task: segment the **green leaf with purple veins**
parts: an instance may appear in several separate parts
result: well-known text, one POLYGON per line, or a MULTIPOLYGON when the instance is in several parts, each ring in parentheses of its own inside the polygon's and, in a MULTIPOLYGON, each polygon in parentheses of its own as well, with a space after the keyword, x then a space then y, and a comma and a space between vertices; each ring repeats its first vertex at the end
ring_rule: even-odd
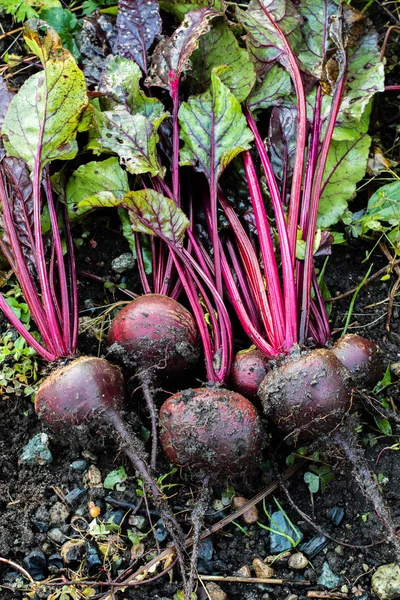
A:
POLYGON ((202 91, 208 86, 211 80, 211 72, 214 67, 225 65, 230 67, 219 76, 221 80, 237 98, 239 102, 243 102, 249 94, 255 83, 256 77, 255 70, 246 50, 240 47, 234 34, 224 21, 219 20, 208 32, 200 38, 198 48, 192 55, 193 68, 189 75, 196 80, 202 91))
POLYGON ((209 181, 214 176, 216 181, 227 165, 242 151, 249 149, 253 136, 248 128, 238 100, 222 82, 220 76, 226 68, 218 67, 212 70, 210 90, 201 95, 190 97, 187 103, 182 103, 179 113, 179 119, 181 127, 180 136, 184 143, 180 156, 180 165, 192 165, 199 171, 205 174, 209 181))
POLYGON ((319 208, 317 227, 322 229, 326 229, 338 222, 344 213, 347 207, 348 201, 355 195, 357 182, 361 180, 365 173, 367 164, 371 140, 370 136, 363 134, 355 141, 339 141, 333 140, 331 144, 324 174, 324 181, 319 208))
POLYGON ((99 135, 97 141, 101 148, 111 151, 119 156, 121 162, 131 174, 137 174, 150 173, 153 177, 163 172, 158 160, 157 153, 157 146, 158 140, 157 127, 144 116, 140 114, 132 114, 127 110, 106 111, 102 113, 97 112, 96 119, 99 135))
POLYGON ((62 48, 60 39, 57 33, 43 21, 33 19, 25 24, 25 40, 29 46, 41 58, 44 69, 30 77, 22 86, 10 103, 5 117, 2 132, 4 145, 8 155, 22 158, 32 171, 37 163, 42 168, 51 161, 57 159, 73 159, 78 149, 76 137, 82 115, 88 104, 85 79, 70 52, 62 48))
POLYGON ((133 114, 139 113, 147 118, 157 128, 159 124, 163 121, 167 114, 161 102, 155 98, 148 97, 140 88, 140 81, 142 77, 142 72, 138 66, 134 61, 118 56, 109 55, 105 61, 101 77, 98 88, 99 92, 106 95, 101 100, 101 105, 104 110, 128 110, 133 114))

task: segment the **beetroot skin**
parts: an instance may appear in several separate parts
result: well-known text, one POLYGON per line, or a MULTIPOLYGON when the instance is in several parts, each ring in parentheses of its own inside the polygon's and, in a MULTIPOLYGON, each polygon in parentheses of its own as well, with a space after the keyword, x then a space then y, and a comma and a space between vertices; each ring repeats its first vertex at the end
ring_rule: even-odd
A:
POLYGON ((268 360, 262 352, 254 347, 238 352, 235 356, 232 364, 231 373, 231 384, 232 388, 250 400, 254 400, 258 398, 258 388, 270 369, 268 364, 268 360))
POLYGON ((145 369, 156 367, 163 369, 170 375, 179 375, 186 369, 193 366, 198 360, 200 352, 198 333, 194 319, 187 309, 171 298, 158 294, 148 294, 133 301, 121 310, 113 320, 108 335, 108 344, 117 351, 122 348, 140 368, 145 369))
POLYGON ((299 438, 308 439, 313 439, 324 433, 330 432, 340 423, 343 416, 350 409, 353 387, 350 372, 331 351, 324 349, 318 349, 296 358, 289 358, 266 376, 259 389, 259 396, 262 402, 265 413, 274 421, 279 428, 288 433, 295 433, 299 438))
POLYGON ((361 336, 354 334, 347 334, 336 342, 332 349, 332 351, 343 364, 349 369, 356 384, 361 387, 371 387, 381 380, 385 372, 385 363, 383 354, 379 347, 371 341, 361 336))
POLYGON ((197 388, 174 394, 165 401, 160 410, 160 440, 164 451, 171 463, 205 470, 217 475, 238 475, 257 464, 261 457, 262 440, 259 419, 254 406, 240 394, 219 388, 197 388))
POLYGON ((81 357, 62 368, 55 370, 41 385, 36 395, 35 404, 35 410, 41 420, 51 429, 56 432, 69 431, 71 427, 89 421, 98 413, 104 412, 108 409, 118 412, 124 408, 125 387, 122 374, 118 367, 112 365, 104 359, 93 357, 81 357))

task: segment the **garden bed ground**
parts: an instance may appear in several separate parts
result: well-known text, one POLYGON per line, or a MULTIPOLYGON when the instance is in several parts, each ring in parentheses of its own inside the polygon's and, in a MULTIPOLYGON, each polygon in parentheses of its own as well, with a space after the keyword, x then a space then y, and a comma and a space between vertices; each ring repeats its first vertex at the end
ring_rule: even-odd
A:
MULTIPOLYGON (((21 563, 32 550, 41 549, 47 558, 57 552, 61 544, 49 538, 49 530, 60 529, 64 538, 79 537, 70 526, 73 514, 82 514, 89 522, 88 502, 92 500, 102 507, 101 499, 108 495, 129 503, 136 502, 135 490, 137 486, 131 469, 113 442, 106 436, 89 437, 83 429, 78 439, 51 439, 50 445, 54 460, 49 466, 31 467, 20 464, 21 449, 42 427, 35 416, 32 404, 28 400, 10 398, 0 404, 2 428, 0 434, 0 556, 21 563), (129 475, 125 490, 110 492, 102 487, 88 487, 85 474, 70 467, 71 463, 82 458, 99 468, 103 478, 112 470, 124 465, 129 475), (58 524, 53 507, 75 488, 85 489, 85 493, 74 503, 62 502, 67 509, 58 524)), ((361 495, 350 469, 338 451, 324 447, 322 441, 315 449, 324 452, 335 476, 325 492, 311 495, 303 479, 305 466, 289 480, 289 489, 294 501, 323 530, 335 538, 355 546, 350 548, 328 540, 326 545, 310 562, 306 570, 297 571, 288 569, 287 559, 274 563, 275 576, 291 580, 304 578, 312 583, 309 589, 318 589, 316 583, 325 562, 339 579, 338 589, 349 590, 349 598, 370 597, 370 577, 377 566, 395 561, 393 549, 386 543, 366 548, 356 548, 381 540, 385 535, 371 507, 361 495), (333 507, 344 508, 344 517, 339 526, 334 526, 330 514, 333 507)), ((270 553, 269 534, 256 524, 247 527, 241 520, 246 532, 232 523, 209 539, 204 548, 204 557, 200 562, 199 573, 233 576, 240 567, 251 565, 255 558, 265 559, 270 553)), ((361 332, 380 344, 391 364, 400 360, 400 325, 398 317, 399 305, 395 305, 390 334, 385 333, 386 302, 392 282, 378 280, 363 289, 358 296, 351 321, 353 330, 361 332)), ((400 526, 399 452, 387 450, 375 465, 381 450, 397 441, 399 432, 393 422, 393 438, 387 438, 380 433, 371 417, 359 411, 359 438, 363 443, 372 469, 384 482, 382 490, 396 522, 400 526)), ((336 249, 329 263, 327 283, 333 295, 355 287, 365 275, 366 267, 362 262, 367 248, 356 245, 336 249)), ((116 234, 100 225, 92 239, 99 240, 95 251, 88 242, 78 254, 90 270, 103 275, 110 272, 110 261, 124 249, 123 239, 116 243, 116 234), (111 256, 108 251, 111 246, 114 250, 111 256)), ((230 598, 285 598, 290 593, 306 599, 304 588, 292 584, 262 587, 250 584, 222 583, 222 587, 230 598)), ((159 582, 124 592, 124 598, 172 598, 177 586, 166 577, 159 582)), ((255 470, 245 482, 231 482, 237 494, 249 498, 275 477, 268 462, 262 472, 255 470)), ((307 541, 319 534, 289 506, 283 494, 276 496, 307 541)), ((189 509, 199 487, 188 480, 172 501, 174 506, 189 509)), ((332 316, 334 327, 340 329, 349 306, 350 297, 334 303, 332 316)), ((103 288, 82 279, 81 292, 96 305, 103 293, 103 288)), ((282 445, 277 452, 279 467, 283 469, 290 449, 282 445)), ((386 264, 379 252, 375 250, 370 259, 374 264, 374 272, 386 264)), ((226 482, 218 481, 212 499, 220 498, 226 482)), ((3 590, 2 599, 24 597, 13 591, 9 593, 3 590)), ((159 472, 168 472, 169 466, 160 457, 159 472)), ((10 577, 10 568, 1 568, 3 583, 10 577)), ((399 395, 398 386, 392 386, 389 395, 395 400, 399 395)), ((130 406, 133 414, 139 409, 135 394, 130 406)), ((58 572, 45 566, 44 573, 54 578, 58 572)), ((86 338, 85 350, 89 352, 90 339, 86 338)), ((258 505, 261 522, 267 523, 258 505)), ((275 450, 273 431, 272 438, 270 447, 275 450)), ((175 475, 173 481, 184 483, 175 475)), ((215 515, 209 523, 222 516, 215 515)))

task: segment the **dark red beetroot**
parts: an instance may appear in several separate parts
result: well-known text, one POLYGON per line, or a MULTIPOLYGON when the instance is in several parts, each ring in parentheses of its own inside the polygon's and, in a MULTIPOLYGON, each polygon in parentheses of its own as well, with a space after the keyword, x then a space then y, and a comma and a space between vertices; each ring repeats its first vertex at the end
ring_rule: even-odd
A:
POLYGON ((352 395, 352 380, 348 370, 330 350, 318 349, 296 358, 289 358, 280 366, 269 372, 259 388, 259 395, 265 412, 276 424, 282 430, 289 433, 296 432, 300 438, 314 439, 319 435, 329 432, 337 426, 350 407, 352 395))
POLYGON ((196 363, 199 357, 199 345, 198 334, 195 322, 190 312, 180 304, 171 298, 158 294, 147 294, 131 302, 119 312, 112 322, 108 335, 108 343, 116 349, 122 348, 140 368, 145 369, 156 367, 165 370, 168 375, 178 375, 196 363))
POLYGON ((124 380, 118 367, 114 366, 104 359, 93 357, 82 357, 55 371, 43 382, 37 393, 35 401, 35 410, 41 420, 56 433, 63 432, 70 433, 71 427, 83 424, 93 425, 101 422, 116 433, 122 445, 123 449, 150 489, 155 497, 162 497, 156 483, 149 473, 147 466, 138 453, 141 444, 132 433, 128 431, 120 413, 124 406, 125 392, 124 380))
POLYGON ((262 445, 261 430, 258 416, 252 404, 240 394, 225 389, 213 388, 197 388, 174 394, 165 401, 160 410, 160 440, 164 451, 171 463, 194 468, 205 469, 207 473, 238 475, 258 463, 260 459, 262 445))
POLYGON ((349 369, 356 384, 362 387, 371 387, 381 380, 385 372, 386 367, 383 354, 379 347, 371 341, 363 337, 356 334, 347 334, 336 342, 332 349, 332 351, 345 366, 349 369))
POLYGON ((232 365, 231 372, 231 384, 232 388, 250 400, 258 399, 258 388, 270 369, 266 355, 253 346, 248 349, 240 351, 235 355, 232 365))
POLYGON ((55 431, 68 430, 73 426, 81 424, 92 419, 108 409, 118 412, 123 409, 125 392, 124 380, 120 369, 104 359, 93 357, 82 357, 73 361, 65 367, 54 371, 41 385, 36 395, 35 408, 40 419, 50 428, 55 431))

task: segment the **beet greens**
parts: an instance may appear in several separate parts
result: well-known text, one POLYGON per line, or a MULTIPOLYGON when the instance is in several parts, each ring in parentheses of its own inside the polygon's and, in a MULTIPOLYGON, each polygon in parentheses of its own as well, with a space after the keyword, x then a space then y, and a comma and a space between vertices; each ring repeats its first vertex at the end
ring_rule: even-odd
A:
POLYGON ((29 78, 10 102, 5 116, 2 130, 4 147, 8 156, 2 159, 0 172, 1 229, 3 234, 0 243, 1 248, 16 275, 28 306, 42 339, 38 340, 26 329, 9 307, 1 294, 0 307, 15 328, 42 357, 50 361, 63 356, 72 356, 76 352, 78 329, 77 287, 72 239, 68 222, 53 197, 48 163, 56 159, 72 159, 77 153, 76 135, 88 102, 84 77, 70 53, 62 48, 58 35, 43 22, 32 20, 25 24, 24 35, 27 45, 40 58, 43 69, 29 78), (42 227, 44 206, 49 214, 51 251, 48 258, 42 227), (66 253, 65 257, 60 230, 60 221, 63 225, 66 253))

